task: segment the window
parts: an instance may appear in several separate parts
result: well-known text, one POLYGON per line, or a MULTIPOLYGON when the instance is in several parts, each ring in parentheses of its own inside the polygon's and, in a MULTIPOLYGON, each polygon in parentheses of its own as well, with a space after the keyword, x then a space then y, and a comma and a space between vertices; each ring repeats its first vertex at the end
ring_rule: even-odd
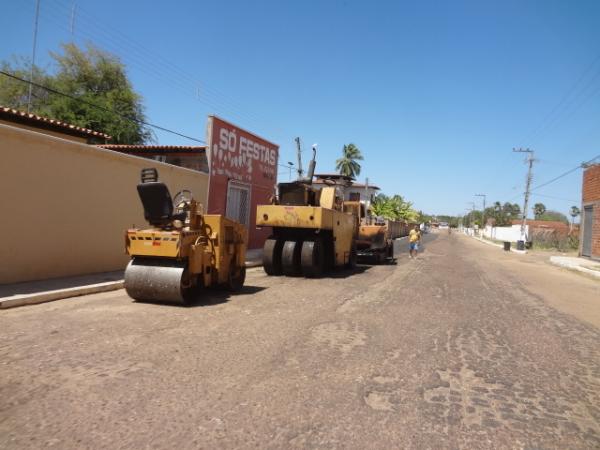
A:
POLYGON ((228 188, 226 206, 226 216, 231 219, 236 221, 248 227, 249 226, 250 212, 250 190, 248 186, 237 183, 230 182, 228 188))

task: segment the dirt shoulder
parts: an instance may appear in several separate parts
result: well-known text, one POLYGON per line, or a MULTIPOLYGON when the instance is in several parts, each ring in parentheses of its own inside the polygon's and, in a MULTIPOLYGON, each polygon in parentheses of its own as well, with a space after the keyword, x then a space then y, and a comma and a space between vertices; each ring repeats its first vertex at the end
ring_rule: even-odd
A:
POLYGON ((538 296, 551 306, 562 312, 569 314, 600 328, 600 281, 595 280, 578 273, 551 265, 548 260, 553 253, 544 254, 537 252, 523 255, 503 252, 501 249, 484 244, 465 236, 460 236, 466 246, 477 251, 481 263, 498 264, 507 270, 519 280, 527 290, 538 296))

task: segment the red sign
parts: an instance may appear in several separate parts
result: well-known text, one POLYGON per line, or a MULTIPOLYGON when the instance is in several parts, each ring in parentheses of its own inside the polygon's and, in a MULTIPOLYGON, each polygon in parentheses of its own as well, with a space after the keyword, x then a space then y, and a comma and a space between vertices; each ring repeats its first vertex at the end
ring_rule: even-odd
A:
POLYGON ((266 229, 260 230, 256 228, 256 205, 267 204, 274 193, 277 175, 278 146, 217 117, 209 115, 208 124, 208 154, 210 169, 209 193, 207 210, 209 214, 223 214, 246 225, 249 231, 249 248, 261 248, 270 231, 266 229))

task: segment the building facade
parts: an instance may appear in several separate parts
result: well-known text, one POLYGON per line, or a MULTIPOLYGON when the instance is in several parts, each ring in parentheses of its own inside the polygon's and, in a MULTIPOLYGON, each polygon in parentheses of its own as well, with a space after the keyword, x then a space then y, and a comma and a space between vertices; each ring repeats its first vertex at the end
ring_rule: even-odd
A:
POLYGON ((355 181, 350 177, 338 174, 316 174, 313 182, 313 186, 319 189, 323 187, 334 185, 338 187, 342 193, 345 201, 360 201, 364 203, 368 206, 372 203, 376 195, 379 193, 380 189, 378 186, 371 184, 366 184, 355 181))
POLYGON ((161 162, 205 173, 209 173, 209 169, 207 155, 207 148, 204 146, 185 146, 163 145, 114 145, 110 144, 99 146, 105 149, 111 150, 130 155, 142 157, 161 162))
POLYGON ((256 215, 257 205, 270 204, 275 192, 279 146, 215 116, 209 116, 208 121, 207 137, 210 174, 208 201, 208 214, 222 214, 248 227, 248 249, 262 248, 265 241, 272 231, 269 227, 256 227, 256 215))
POLYGON ((580 241, 580 255, 594 259, 600 260, 600 164, 594 164, 585 169, 583 173, 582 198, 580 241))

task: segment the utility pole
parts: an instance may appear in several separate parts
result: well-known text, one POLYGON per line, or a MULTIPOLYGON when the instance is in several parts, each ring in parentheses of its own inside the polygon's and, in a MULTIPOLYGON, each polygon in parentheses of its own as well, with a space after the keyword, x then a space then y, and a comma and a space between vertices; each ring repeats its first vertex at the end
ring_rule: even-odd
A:
POLYGON ((526 149, 520 148, 513 148, 513 152, 520 153, 526 153, 527 157, 525 162, 528 164, 528 169, 526 181, 526 187, 524 195, 524 202, 522 222, 520 231, 521 235, 521 240, 526 241, 525 231, 527 216, 527 210, 529 201, 531 185, 532 180, 533 176, 532 169, 534 161, 534 151, 527 148, 526 149))
POLYGON ((37 41, 38 24, 39 14, 40 0, 36 0, 36 6, 34 22, 33 39, 32 55, 29 84, 27 106, 27 112, 30 112, 33 83, 34 70, 37 41))
POLYGON ((485 230, 486 223, 485 222, 485 218, 486 200, 486 194, 475 194, 476 197, 482 197, 483 199, 482 221, 482 230, 485 230))

